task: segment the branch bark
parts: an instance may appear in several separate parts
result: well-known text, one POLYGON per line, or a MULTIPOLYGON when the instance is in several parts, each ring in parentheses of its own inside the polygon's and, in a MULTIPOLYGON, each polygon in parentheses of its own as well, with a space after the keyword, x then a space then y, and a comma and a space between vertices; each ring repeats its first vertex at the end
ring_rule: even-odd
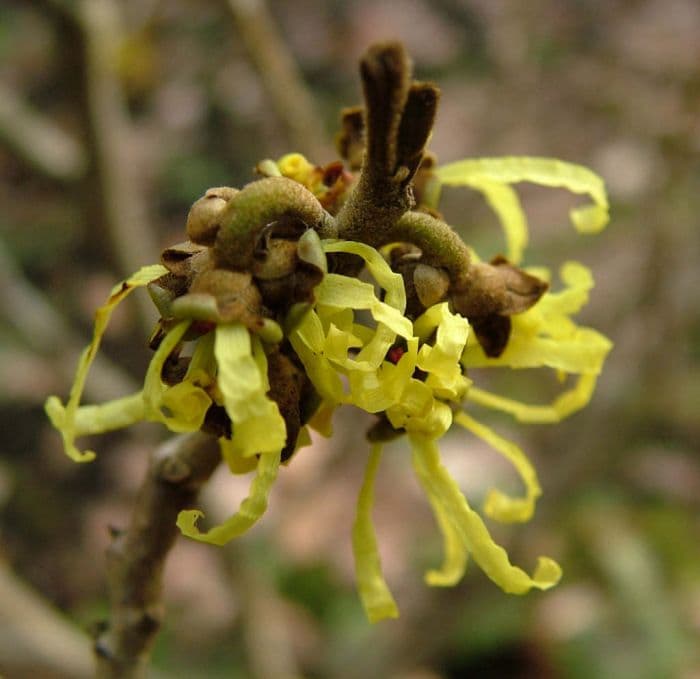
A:
POLYGON ((128 528, 124 532, 116 534, 107 554, 107 572, 110 600, 110 619, 96 639, 97 678, 137 679, 145 676, 150 651, 163 618, 162 579, 166 557, 179 532, 176 526, 177 514, 183 509, 191 507, 202 485, 211 475, 220 461, 219 447, 215 438, 200 432, 175 438, 161 446, 155 453, 135 505, 128 528))

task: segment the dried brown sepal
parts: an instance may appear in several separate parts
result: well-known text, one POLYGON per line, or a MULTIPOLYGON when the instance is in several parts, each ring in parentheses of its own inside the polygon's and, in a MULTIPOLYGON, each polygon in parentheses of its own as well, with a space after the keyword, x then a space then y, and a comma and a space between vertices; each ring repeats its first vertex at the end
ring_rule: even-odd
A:
POLYGON ((492 358, 496 358, 502 354, 506 347, 510 336, 511 328, 511 317, 496 315, 485 316, 487 317, 474 317, 469 319, 470 323, 475 335, 485 354, 492 358))
POLYGON ((298 264, 297 249, 296 241, 280 238, 267 239, 265 247, 264 254, 258 254, 253 261, 252 272, 255 278, 261 281, 273 280, 287 276, 293 272, 298 264))
POLYGON ((430 83, 420 83, 416 82, 411 85, 401 119, 396 146, 395 166, 397 170, 402 167, 408 168, 408 177, 403 181, 410 181, 413 177, 421 164, 425 148, 434 124, 440 94, 437 87, 430 83))
POLYGON ((442 301, 446 298, 449 288, 450 282, 448 274, 445 271, 423 263, 418 263, 413 273, 413 283, 418 297, 423 307, 427 308, 442 301))
POLYGON ((340 156, 347 161, 349 168, 354 171, 358 170, 362 167, 365 145, 365 129, 364 110, 362 106, 355 106, 341 110, 341 130, 337 133, 335 141, 337 150, 340 156))
POLYGON ((511 326, 510 316, 527 311, 539 300, 548 288, 547 283, 511 264, 503 256, 498 256, 489 263, 476 263, 470 267, 468 284, 462 288, 455 288, 450 291, 450 298, 453 309, 469 319, 479 342, 487 356, 497 357, 505 350, 510 336, 511 326))
POLYGON ((498 257, 489 264, 480 262, 470 265, 468 283, 462 287, 455 287, 450 294, 454 309, 467 318, 490 316, 494 314, 508 316, 526 311, 538 301, 547 289, 547 283, 511 264, 504 258, 498 257))
POLYGON ((286 356, 277 349, 268 353, 268 377, 270 385, 268 395, 278 406, 286 425, 287 437, 281 456, 283 462, 289 459, 294 451, 299 433, 302 425, 300 405, 304 382, 307 379, 302 371, 286 356))
POLYGON ((311 304, 314 300, 314 288, 320 283, 327 268, 326 256, 322 249, 320 239, 314 230, 308 229, 295 241, 274 238, 268 239, 263 253, 264 259, 252 268, 261 292, 265 306, 285 315, 297 303, 311 304))
POLYGON ((367 150, 363 171, 378 175, 383 178, 393 176, 396 169, 397 139, 403 111, 408 96, 412 68, 410 60, 402 43, 390 43, 376 44, 369 48, 361 60, 360 69, 365 103, 367 150))
POLYGON ((202 271, 208 267, 210 260, 209 253, 207 248, 189 241, 185 241, 166 248, 161 254, 161 262, 173 275, 188 278, 198 271, 202 271))
POLYGON ((414 319, 421 315, 428 307, 441 301, 445 298, 449 289, 450 281, 448 274, 444 271, 421 262, 422 252, 418 247, 409 243, 399 243, 391 248, 389 255, 392 270, 402 275, 407 300, 405 313, 408 318, 414 319))

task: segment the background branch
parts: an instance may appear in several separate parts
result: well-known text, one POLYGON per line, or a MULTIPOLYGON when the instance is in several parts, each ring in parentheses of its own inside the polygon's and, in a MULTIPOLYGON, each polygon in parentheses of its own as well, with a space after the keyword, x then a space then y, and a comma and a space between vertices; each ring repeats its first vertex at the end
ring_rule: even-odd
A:
POLYGON ((0 562, 0 654, 3 670, 16 672, 11 676, 29 676, 29 671, 35 676, 69 677, 73 679, 88 678, 92 673, 92 663, 87 636, 71 625, 42 598, 18 578, 4 563, 0 562))
POLYGON ((286 133, 290 148, 302 153, 315 162, 320 162, 327 150, 319 139, 324 139, 322 119, 316 109, 313 99, 306 86, 295 59, 288 48, 283 36, 276 26, 264 0, 227 0, 239 37, 243 43, 259 75, 276 114, 286 133))
POLYGON ((202 484, 210 477, 220 460, 219 443, 212 437, 199 432, 175 438, 162 445, 154 454, 146 478, 142 484, 128 528, 122 533, 117 533, 108 551, 108 577, 110 604, 110 620, 96 639, 95 648, 98 669, 97 676, 127 678, 144 676, 150 651, 163 617, 163 605, 161 599, 163 571, 166 557, 179 533, 176 524, 177 514, 183 509, 191 507, 202 484))
POLYGON ((83 147, 77 140, 35 110, 21 99, 19 95, 10 88, 0 84, 0 140, 4 143, 19 157, 40 173, 57 180, 68 182, 76 180, 84 175, 87 165, 87 156, 83 147))
MULTIPOLYGON (((158 246, 151 227, 146 200, 146 173, 144 169, 144 154, 137 154, 134 131, 128 116, 126 99, 117 73, 118 53, 125 37, 119 5, 111 0, 84 0, 79 7, 79 22, 83 32, 84 46, 86 104, 106 232, 111 246, 112 255, 121 275, 126 277, 143 265, 156 260, 158 246)), ((155 316, 150 300, 140 297, 138 302, 142 323, 149 333, 155 316)))
MULTIPOLYGON (((2 292, 0 299, 0 315, 20 334, 23 345, 40 355, 53 360, 53 364, 66 384, 72 383, 77 358, 87 341, 72 330, 68 323, 41 291, 28 281, 0 238, 0 288, 2 292)), ((86 384, 86 393, 89 398, 99 401, 113 398, 138 390, 136 382, 126 373, 100 354, 96 358, 92 367, 92 379, 86 384)))

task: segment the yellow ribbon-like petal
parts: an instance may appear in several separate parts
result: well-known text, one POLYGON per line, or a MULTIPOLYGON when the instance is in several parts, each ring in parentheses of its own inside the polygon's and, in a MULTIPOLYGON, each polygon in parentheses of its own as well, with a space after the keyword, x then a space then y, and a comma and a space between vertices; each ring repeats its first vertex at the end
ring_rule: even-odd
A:
POLYGON ((358 498, 356 517, 352 531, 352 542, 358 590, 367 616, 372 623, 388 618, 398 618, 398 609, 382 574, 381 565, 371 514, 374 500, 374 484, 381 456, 382 448, 380 444, 373 444, 363 483, 358 498))
MULTIPOLYGON (((49 397, 45 405, 45 409, 53 424, 61 434, 66 454, 77 462, 87 462, 95 458, 95 453, 91 451, 82 452, 75 446, 75 438, 81 433, 76 427, 76 419, 82 394, 89 369, 97 353, 103 335, 115 307, 136 288, 144 286, 166 273, 167 269, 160 265, 145 266, 130 277, 113 288, 106 303, 96 311, 92 341, 81 354, 68 401, 64 406, 56 396, 49 397)), ((122 402, 121 406, 128 405, 126 409, 118 407, 111 411, 118 423, 131 424, 129 418, 138 414, 134 409, 135 400, 122 402)), ((110 413, 102 410, 103 422, 101 426, 111 428, 107 418, 110 413)))
POLYGON ((261 454, 258 461, 256 475, 253 480, 249 494, 240 505, 239 511, 219 526, 213 527, 205 533, 200 532, 196 525, 198 519, 204 516, 203 512, 199 510, 184 510, 179 513, 177 520, 177 525, 185 536, 199 541, 218 545, 222 545, 246 532, 257 522, 267 509, 269 492, 276 479, 280 463, 280 450, 275 453, 261 454))
POLYGON ((438 397, 456 401, 461 400, 465 393, 469 383, 462 373, 460 362, 468 337, 469 325, 466 319, 450 311, 447 302, 433 305, 414 322, 414 332, 419 338, 428 339, 436 330, 434 345, 424 344, 419 351, 417 363, 418 368, 427 373, 426 383, 438 397))
POLYGON ((584 373, 578 377, 574 386, 558 395, 550 404, 538 405, 528 404, 492 393, 472 386, 467 393, 468 400, 483 406, 511 414, 516 420, 526 423, 552 423, 557 422, 580 410, 588 404, 595 389, 597 378, 595 374, 584 373))
POLYGON ((211 404, 211 399, 203 389, 188 381, 184 381, 172 387, 162 384, 161 375, 166 361, 181 341, 192 321, 183 321, 171 329, 162 340, 149 365, 144 382, 143 397, 146 408, 145 419, 162 422, 172 431, 178 433, 197 431, 201 427, 208 409, 211 404))
MULTIPOLYGON (((468 552, 463 541, 446 512, 440 499, 434 495, 431 488, 422 485, 429 501, 443 538, 443 565, 438 569, 431 569, 426 572, 424 578, 428 585, 436 587, 447 587, 456 585, 463 578, 468 562, 468 552)), ((422 482, 420 476, 418 480, 422 482)))
POLYGON ((239 323, 217 325, 214 350, 218 368, 217 383, 222 394, 225 408, 233 424, 232 446, 244 457, 258 453, 279 453, 286 443, 286 426, 276 403, 268 398, 267 363, 259 338, 252 338, 247 328, 239 323))
POLYGON ((501 220, 509 247, 509 256, 514 263, 518 263, 527 239, 527 222, 516 193, 502 190, 510 184, 526 181, 545 186, 564 188, 574 193, 587 194, 594 203, 570 210, 570 217, 576 229, 583 233, 596 233, 603 229, 609 220, 609 205, 603 181, 600 177, 585 167, 549 158, 527 157, 506 157, 463 160, 440 167, 435 171, 442 184, 453 186, 470 186, 483 192, 501 220))
POLYGON ((414 468, 421 482, 442 505, 446 515, 461 538, 466 548, 489 578, 506 592, 516 594, 524 594, 532 588, 547 589, 555 585, 561 577, 561 568, 552 560, 543 556, 538 559, 538 564, 532 577, 521 569, 511 564, 505 550, 493 541, 482 519, 472 510, 452 477, 441 463, 435 441, 422 436, 410 435, 414 468))
MULTIPOLYGON (((103 433, 127 427, 146 418, 146 411, 142 391, 101 404, 81 406, 75 411, 74 428, 75 437, 103 433)), ((52 423, 56 426, 54 419, 59 412, 58 418, 62 417, 65 410, 56 397, 52 397, 60 406, 60 410, 55 411, 52 415, 52 423)), ((51 409, 48 403, 46 408, 51 409)))
POLYGON ((513 498, 496 489, 491 489, 488 494, 484 506, 484 512, 493 519, 503 522, 526 522, 532 517, 537 499, 542 492, 538 481, 536 471, 522 450, 515 444, 501 437, 488 427, 463 412, 457 412, 453 420, 487 443, 511 462, 520 476, 526 488, 526 495, 522 498, 513 498))
POLYGON ((567 262, 561 267, 560 276, 565 285, 563 291, 547 292, 537 304, 526 312, 513 316, 511 334, 504 352, 497 358, 487 357, 478 342, 469 342, 462 356, 462 364, 466 367, 485 367, 506 366, 512 368, 550 367, 564 374, 580 375, 575 385, 557 396, 551 403, 542 405, 527 404, 471 386, 466 398, 483 406, 507 412, 522 422, 555 422, 584 407, 592 396, 598 375, 613 344, 606 337, 592 329, 578 326, 569 318, 569 314, 576 313, 586 303, 593 281, 590 271, 584 266, 574 262, 567 262))

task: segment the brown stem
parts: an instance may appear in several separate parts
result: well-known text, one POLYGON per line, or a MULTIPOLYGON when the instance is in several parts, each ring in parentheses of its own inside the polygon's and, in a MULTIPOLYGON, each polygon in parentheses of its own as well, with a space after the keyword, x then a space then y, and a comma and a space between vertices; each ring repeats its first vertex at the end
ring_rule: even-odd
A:
POLYGON ((250 183, 232 197, 218 216, 219 225, 214 246, 214 255, 217 266, 247 271, 252 265, 253 253, 257 239, 265 226, 283 217, 298 219, 308 227, 313 228, 324 238, 336 236, 335 222, 310 191, 300 184, 290 179, 282 177, 270 177, 250 183))
POLYGON ((357 185, 337 217, 339 237, 376 245, 397 220, 413 206, 412 179, 422 159, 425 146, 433 124, 440 92, 433 84, 411 83, 411 64, 401 43, 386 43, 371 47, 362 59, 360 65, 366 114, 366 151, 361 174, 357 185))
POLYGON ((410 243, 420 248, 423 254, 421 262, 446 269, 453 287, 458 288, 464 287, 469 282, 470 260, 469 251, 463 240, 448 224, 425 213, 417 212, 407 212, 384 233, 378 245, 398 241, 410 243))
POLYGON ((110 600, 110 619, 95 641, 97 668, 96 676, 101 679, 108 678, 136 679, 144 676, 151 648, 163 618, 162 591, 162 577, 166 558, 179 532, 176 526, 177 515, 183 509, 191 507, 201 486, 211 475, 220 461, 219 447, 215 438, 198 432, 176 438, 162 445, 154 454, 146 477, 140 490, 128 528, 115 536, 107 552, 107 571, 110 600))

